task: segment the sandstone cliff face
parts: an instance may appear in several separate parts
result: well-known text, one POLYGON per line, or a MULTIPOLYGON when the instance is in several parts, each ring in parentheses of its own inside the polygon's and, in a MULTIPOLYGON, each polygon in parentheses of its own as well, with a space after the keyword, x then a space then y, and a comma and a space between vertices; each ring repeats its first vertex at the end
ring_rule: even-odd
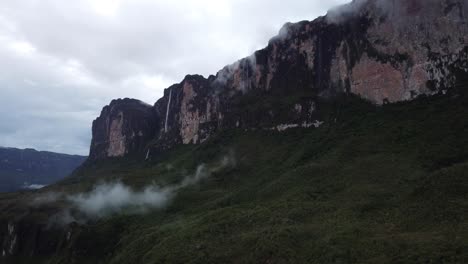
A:
POLYGON ((137 153, 144 148, 149 141, 154 138, 157 124, 157 117, 154 113, 153 107, 137 100, 129 99, 115 100, 108 106, 104 107, 101 114, 93 123, 93 136, 91 144, 90 159, 97 159, 111 157, 122 157, 128 154, 137 153))
POLYGON ((135 151, 146 153, 149 158, 152 153, 169 148, 177 144, 199 144, 221 129, 271 129, 281 131, 296 127, 317 127, 324 123, 320 115, 320 100, 332 98, 338 94, 351 93, 358 95, 378 105, 412 99, 420 95, 428 95, 445 92, 468 72, 468 18, 468 2, 461 0, 356 0, 351 3, 330 12, 325 16, 314 20, 285 25, 278 36, 272 39, 266 48, 223 69, 214 76, 206 78, 199 76, 188 76, 180 83, 167 88, 163 97, 154 104, 154 117, 146 107, 143 115, 128 115, 130 108, 125 111, 108 107, 94 125, 93 132, 92 157, 109 157, 122 156, 135 151), (156 143, 151 146, 141 147, 153 139, 156 143), (138 123, 137 127, 127 125, 134 122, 138 123))
POLYGON ((355 40, 346 39, 340 42, 333 65, 340 74, 334 75, 334 70, 331 74, 335 82, 349 82, 350 91, 378 104, 409 100, 420 94, 433 94, 446 89, 454 85, 455 79, 453 67, 467 69, 462 65, 456 65, 459 59, 466 56, 467 37, 468 30, 466 14, 468 7, 467 1, 453 0, 442 1, 436 0, 423 1, 419 0, 376 0, 366 2, 360 10, 353 15, 365 20, 367 24, 365 31, 360 40, 361 45, 356 47, 355 40), (353 56, 348 54, 356 50, 360 51, 353 56), (348 57, 355 57, 354 61, 348 57))

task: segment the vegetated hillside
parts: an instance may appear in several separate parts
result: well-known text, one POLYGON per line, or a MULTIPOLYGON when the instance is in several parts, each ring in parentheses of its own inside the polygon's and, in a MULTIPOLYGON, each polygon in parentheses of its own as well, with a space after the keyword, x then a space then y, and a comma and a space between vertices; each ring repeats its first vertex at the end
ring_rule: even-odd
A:
POLYGON ((468 47, 466 16, 468 5, 464 0, 367 0, 357 0, 313 21, 285 25, 278 36, 270 41, 267 47, 207 78, 193 74, 165 90, 164 96, 151 106, 134 99, 113 100, 93 123, 93 135, 88 162, 71 177, 40 191, 0 195, 0 260, 9 263, 444 263, 468 263, 468 177, 468 101, 467 97, 468 47), (129 191, 127 185, 142 192, 129 191), (153 205, 153 210, 140 204, 153 205))
POLYGON ((85 161, 86 157, 48 152, 41 152, 31 149, 0 148, 0 192, 16 191, 30 187, 32 188, 51 184, 56 182, 71 174, 73 170, 79 166, 85 161))
MULTIPOLYGON (((46 191, 74 191, 89 190, 94 183, 105 180, 110 181, 119 179, 126 184, 139 188, 155 182, 163 184, 178 182, 184 175, 194 172, 200 163, 214 164, 227 153, 234 153, 236 164, 217 172, 196 185, 181 189, 166 208, 139 215, 117 215, 83 225, 73 224, 65 232, 70 232, 69 239, 53 240, 49 238, 48 246, 35 246, 24 237, 19 238, 16 255, 6 258, 7 262, 32 261, 25 252, 35 252, 34 261, 48 263, 468 263, 468 257, 468 130, 468 98, 466 90, 428 98, 424 97, 414 101, 377 107, 352 96, 345 96, 322 104, 322 112, 327 118, 325 125, 317 129, 295 129, 284 132, 231 130, 221 132, 203 144, 180 146, 150 162, 117 159, 88 164, 65 182, 46 191)), ((17 209, 5 206, 6 201, 18 198, 3 197, 2 208, 4 218, 17 209)), ((36 236, 35 241, 42 242, 48 230, 36 236)), ((36 210, 37 217, 44 217, 46 209, 36 210)))

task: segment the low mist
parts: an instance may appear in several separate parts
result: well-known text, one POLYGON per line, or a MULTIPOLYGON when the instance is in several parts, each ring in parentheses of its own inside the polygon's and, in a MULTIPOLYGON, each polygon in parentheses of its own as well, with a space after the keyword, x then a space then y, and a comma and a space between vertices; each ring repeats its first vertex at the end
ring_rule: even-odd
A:
POLYGON ((213 174, 227 168, 236 166, 236 162, 232 153, 225 156, 216 163, 209 166, 205 164, 199 165, 194 174, 186 176, 177 184, 162 187, 155 184, 147 186, 141 189, 137 190, 118 181, 97 184, 91 191, 69 195, 58 193, 49 192, 38 197, 34 200, 33 205, 38 206, 45 205, 59 201, 64 202, 68 204, 68 208, 59 214, 53 217, 52 221, 56 224, 68 224, 74 222, 82 223, 115 215, 124 214, 143 214, 156 209, 161 209, 169 205, 171 201, 180 189, 192 186, 197 184, 204 179, 209 177, 213 174))
POLYGON ((145 213, 147 210, 160 208, 165 206, 168 202, 172 193, 169 189, 161 189, 156 186, 150 186, 141 191, 133 191, 130 187, 118 182, 115 183, 109 183, 98 185, 90 193, 81 193, 76 195, 68 196, 66 199, 72 204, 74 208, 89 218, 101 218, 109 215, 118 214, 123 212, 127 212, 132 214, 137 213, 145 213))

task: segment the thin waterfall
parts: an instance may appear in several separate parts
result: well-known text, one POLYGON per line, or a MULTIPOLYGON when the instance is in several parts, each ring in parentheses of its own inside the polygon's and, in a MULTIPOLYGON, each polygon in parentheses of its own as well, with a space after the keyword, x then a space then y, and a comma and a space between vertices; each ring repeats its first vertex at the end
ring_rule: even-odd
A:
POLYGON ((172 94, 172 89, 170 89, 169 98, 167 106, 165 122, 165 127, 164 127, 165 129, 164 130, 166 134, 168 131, 168 120, 170 109, 172 94))

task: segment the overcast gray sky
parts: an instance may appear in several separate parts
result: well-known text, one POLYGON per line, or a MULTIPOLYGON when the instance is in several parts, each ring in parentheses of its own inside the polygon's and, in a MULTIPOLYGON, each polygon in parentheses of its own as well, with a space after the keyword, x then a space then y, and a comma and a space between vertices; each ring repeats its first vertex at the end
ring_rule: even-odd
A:
POLYGON ((320 15, 324 15, 329 8, 350 0, 192 0, 71 0, 0 0, 0 146, 39 149, 74 154, 88 154, 91 135, 91 124, 103 107, 115 98, 132 97, 153 104, 170 84, 180 82, 186 74, 214 74, 224 66, 250 54, 266 45, 269 39, 275 35, 284 23, 290 21, 311 20, 320 15))

